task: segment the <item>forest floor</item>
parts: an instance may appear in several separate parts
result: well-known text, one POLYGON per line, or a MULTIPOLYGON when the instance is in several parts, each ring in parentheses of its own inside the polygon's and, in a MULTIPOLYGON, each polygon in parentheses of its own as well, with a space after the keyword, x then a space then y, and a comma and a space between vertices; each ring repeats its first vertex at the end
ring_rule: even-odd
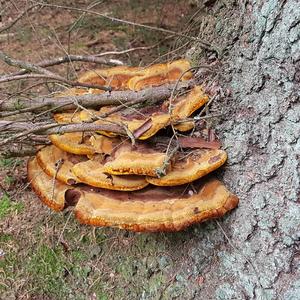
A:
MULTIPOLYGON (((0 299, 169 299, 175 297, 183 297, 185 290, 180 272, 183 265, 193 271, 193 261, 183 254, 193 239, 187 239, 210 225, 201 225, 201 229, 197 226, 185 232, 170 234, 138 234, 116 229, 96 228, 80 225, 73 217, 72 212, 55 213, 41 204, 27 183, 26 172, 26 159, 7 159, 1 158, 0 166, 0 299)), ((130 65, 145 65, 178 57, 190 46, 174 36, 172 40, 164 40, 166 36, 156 32, 109 22, 91 15, 82 15, 64 10, 43 9, 28 14, 7 32, 0 34, 0 48, 15 58, 36 62, 52 57, 63 56, 67 53, 78 54, 94 54, 110 51, 117 51, 138 47, 156 46, 150 49, 138 51, 114 57, 130 65)), ((144 1, 132 0, 128 1, 103 1, 98 7, 111 15, 136 22, 178 31, 184 28, 195 11, 193 4, 187 5, 187 1, 144 1)), ((74 63, 53 68, 61 74, 74 76, 97 66, 90 64, 74 63)), ((0 87, 2 100, 29 86, 27 82, 18 82, 0 87)), ((2 22, 9 22, 23 9, 22 2, 17 1, 18 11, 8 4, 3 6, 2 22)), ((51 92, 59 87, 49 84, 49 89, 38 87, 31 90, 25 96, 30 97, 51 92)), ((203 284, 203 277, 191 272, 190 283, 196 286, 203 284)), ((13 70, 0 62, 1 74, 13 70)), ((75 1, 60 1, 65 5, 75 5, 75 1)))

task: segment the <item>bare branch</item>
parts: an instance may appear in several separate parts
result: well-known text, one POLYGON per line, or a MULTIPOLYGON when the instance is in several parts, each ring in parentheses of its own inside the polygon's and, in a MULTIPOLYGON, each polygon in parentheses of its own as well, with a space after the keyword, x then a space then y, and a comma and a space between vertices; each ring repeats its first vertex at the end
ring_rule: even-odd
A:
MULTIPOLYGON (((45 60, 34 65, 36 66, 44 68, 71 62, 72 61, 79 61, 92 63, 108 65, 113 66, 118 66, 125 65, 120 60, 104 58, 97 57, 92 55, 68 55, 60 57, 59 57, 47 60, 45 60)), ((26 74, 29 71, 25 69, 18 72, 10 74, 9 76, 13 76, 26 74)))
POLYGON ((0 130, 8 132, 21 132, 0 141, 0 147, 6 144, 14 141, 24 136, 28 136, 31 134, 47 135, 54 134, 60 134, 68 132, 75 132, 98 131, 107 131, 117 133, 123 135, 127 135, 127 132, 123 128, 118 125, 112 124, 104 124, 86 123, 68 124, 46 123, 34 123, 24 122, 4 121, 0 121, 0 130))
POLYGON ((172 30, 165 29, 143 24, 137 23, 130 21, 117 18, 106 15, 92 10, 79 8, 60 5, 51 4, 35 2, 37 3, 44 6, 45 7, 53 7, 67 10, 83 12, 96 15, 109 20, 113 22, 121 23, 123 24, 144 28, 150 30, 157 31, 178 36, 189 39, 195 41, 204 49, 211 51, 217 52, 218 54, 220 53, 220 49, 201 39, 197 37, 190 36, 186 34, 172 31, 172 30))
POLYGON ((9 29, 15 24, 25 15, 31 10, 38 6, 40 6, 40 4, 35 4, 29 7, 18 15, 17 17, 8 24, 6 26, 0 27, 0 33, 1 33, 9 29))
POLYGON ((43 67, 47 67, 61 64, 66 63, 72 61, 79 61, 92 63, 109 65, 114 66, 119 65, 119 66, 124 64, 121 61, 113 59, 101 58, 96 56, 90 55, 67 55, 65 56, 52 59, 46 60, 37 64, 38 66, 43 67))
POLYGON ((41 67, 28 62, 26 62, 11 58, 10 56, 6 54, 2 51, 0 51, 0 60, 2 60, 8 65, 21 68, 25 70, 25 74, 28 71, 37 73, 39 74, 29 74, 17 75, 11 74, 4 76, 0 77, 0 83, 13 81, 18 80, 26 79, 39 78, 55 80, 59 82, 62 82, 74 87, 79 86, 90 88, 94 88, 106 91, 111 91, 111 87, 106 87, 99 85, 85 83, 81 83, 76 81, 71 81, 62 77, 62 76, 56 74, 41 67))
MULTIPOLYGON (((41 74, 49 75, 53 75, 53 73, 47 70, 35 65, 28 62, 22 61, 15 59, 12 58, 8 55, 2 51, 0 51, 0 59, 8 65, 21 68, 28 72, 33 72, 41 74)), ((7 77, 10 76, 9 74, 7 77)))
POLYGON ((153 45, 149 46, 144 46, 132 48, 120 51, 111 51, 105 52, 98 54, 94 55, 97 57, 101 57, 109 55, 121 55, 126 54, 137 51, 145 50, 149 50, 154 48, 160 44, 164 41, 168 40, 174 37, 173 36, 173 35, 169 36, 168 36, 161 41, 153 45))
POLYGON ((64 78, 58 75, 53 74, 55 75, 34 74, 23 74, 25 75, 7 76, 0 77, 0 83, 2 83, 27 79, 50 79, 57 82, 62 82, 70 86, 75 87, 82 87, 98 89, 106 91, 112 91, 111 87, 107 87, 99 85, 93 84, 83 83, 76 81, 71 81, 64 78))
MULTIPOLYGON (((56 112, 69 110, 77 108, 76 102, 77 103, 87 108, 92 108, 110 105, 118 105, 121 103, 131 104, 142 103, 148 101, 151 103, 157 103, 158 101, 167 99, 171 94, 174 88, 174 84, 165 85, 146 89, 137 92, 133 91, 119 91, 107 92, 100 94, 88 94, 76 96, 70 96, 54 98, 55 97, 41 97, 30 100, 10 99, 0 104, 1 111, 15 111, 16 108, 23 109, 32 109, 26 111, 39 112, 51 109, 55 109, 56 112)), ((184 82, 180 82, 177 87, 177 90, 188 88, 194 85, 194 80, 184 82)), ((0 112, 0 117, 3 117, 0 112)))
POLYGON ((10 147, 5 149, 1 149, 1 157, 7 158, 18 157, 33 156, 36 152, 36 148, 33 146, 21 144, 17 144, 15 145, 10 145, 10 147))

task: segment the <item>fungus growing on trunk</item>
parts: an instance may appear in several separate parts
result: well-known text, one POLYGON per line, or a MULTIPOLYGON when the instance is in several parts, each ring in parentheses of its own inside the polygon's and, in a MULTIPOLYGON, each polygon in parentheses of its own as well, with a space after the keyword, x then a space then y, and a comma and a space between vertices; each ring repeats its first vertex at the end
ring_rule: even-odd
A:
POLYGON ((150 232, 165 231, 176 231, 181 230, 195 223, 222 216, 237 205, 239 199, 229 192, 221 182, 215 179, 209 179, 194 183, 192 189, 185 185, 177 187, 157 187, 151 186, 136 192, 114 191, 94 188, 84 185, 72 188, 54 179, 54 189, 53 186, 53 179, 43 172, 36 159, 28 161, 28 177, 34 190, 43 202, 51 208, 57 211, 62 210, 68 206, 75 206, 75 215, 81 223, 99 226, 109 226, 136 231, 146 231, 150 232))
MULTIPOLYGON (((220 149, 221 144, 210 129, 202 129, 193 135, 198 128, 197 118, 190 117, 209 100, 202 87, 196 86, 177 97, 176 91, 172 91, 172 98, 153 103, 143 102, 142 107, 118 106, 116 110, 111 106, 80 110, 80 105, 76 111, 56 114, 53 116, 57 123, 93 123, 91 128, 104 130, 58 134, 48 136, 53 145, 41 148, 34 159, 28 161, 28 176, 33 189, 45 204, 57 211, 73 205, 75 214, 81 223, 99 226, 109 226, 136 231, 176 231, 181 230, 195 223, 222 216, 238 204, 238 198, 228 191, 221 182, 206 175, 223 165, 227 158, 226 152, 220 149), (184 135, 177 131, 186 132, 192 130, 184 135), (168 125, 173 130, 167 130, 168 125)), ((101 85, 112 86, 113 90, 125 90, 130 89, 136 91, 152 86, 191 79, 190 63, 184 59, 169 63, 154 65, 148 68, 122 67, 89 71, 79 78, 79 82, 101 85)), ((101 93, 102 91, 95 89, 69 89, 65 94, 101 93)))
POLYGON ((157 86, 172 82, 179 80, 183 81, 192 78, 192 73, 188 71, 190 68, 190 63, 186 60, 182 59, 170 63, 164 64, 157 64, 150 67, 144 69, 144 74, 141 76, 136 76, 132 78, 128 81, 128 86, 131 90, 135 90, 137 91, 145 88, 151 86, 157 86))
POLYGON ((99 226, 111 226, 129 230, 138 231, 158 232, 165 231, 179 231, 195 223, 198 223, 206 220, 223 216, 227 212, 235 207, 238 203, 238 198, 229 192, 221 182, 215 179, 209 179, 194 184, 195 192, 187 186, 173 187, 147 187, 142 190, 134 192, 115 192, 104 193, 101 191, 84 191, 75 208, 75 214, 81 223, 99 226))
POLYGON ((57 147, 64 151, 75 154, 82 155, 94 154, 95 150, 91 143, 90 144, 90 139, 91 135, 89 133, 79 132, 73 132, 75 133, 54 134, 50 135, 49 138, 52 143, 57 147))
POLYGON ((192 182, 198 179, 215 170, 225 163, 227 156, 226 152, 222 150, 216 150, 205 149, 192 152, 182 157, 178 156, 173 165, 170 171, 164 176, 160 178, 148 177, 146 179, 150 184, 161 186, 174 186, 192 182))
POLYGON ((105 172, 105 169, 102 163, 96 160, 90 160, 76 164, 72 167, 72 171, 75 176, 79 178, 80 182, 87 184, 91 186, 96 187, 112 190, 125 191, 132 191, 141 189, 147 186, 148 182, 146 181, 144 176, 128 175, 123 176, 119 176, 111 175, 105 172))

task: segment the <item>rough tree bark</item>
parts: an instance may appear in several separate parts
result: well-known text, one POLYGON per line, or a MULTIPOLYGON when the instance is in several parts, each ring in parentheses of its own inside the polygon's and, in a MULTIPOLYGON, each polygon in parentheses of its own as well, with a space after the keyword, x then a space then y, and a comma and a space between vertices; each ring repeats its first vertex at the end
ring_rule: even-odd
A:
POLYGON ((299 243, 300 231, 300 208, 299 204, 300 182, 300 111, 299 90, 300 68, 300 8, 298 0, 284 1, 243 1, 243 29, 238 41, 230 51, 229 67, 224 70, 228 76, 228 83, 232 90, 232 100, 216 105, 214 109, 223 109, 227 116, 217 128, 229 154, 229 160, 224 173, 224 180, 240 198, 240 204, 237 210, 221 223, 231 242, 226 241, 219 227, 214 225, 211 231, 202 232, 203 237, 191 251, 203 264, 197 266, 198 270, 206 278, 203 288, 195 293, 197 299, 300 299, 299 243))

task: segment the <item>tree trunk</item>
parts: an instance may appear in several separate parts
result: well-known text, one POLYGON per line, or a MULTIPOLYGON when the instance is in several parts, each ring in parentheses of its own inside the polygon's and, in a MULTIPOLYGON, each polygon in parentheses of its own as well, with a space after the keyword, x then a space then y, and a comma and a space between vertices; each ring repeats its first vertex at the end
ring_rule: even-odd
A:
POLYGON ((224 173, 224 179, 227 184, 240 198, 239 207, 225 221, 220 223, 229 237, 230 241, 223 237, 220 228, 216 227, 209 232, 202 232, 203 236, 192 250, 195 257, 201 258, 203 264, 197 268, 206 280, 202 289, 196 293, 200 299, 300 299, 299 245, 300 227, 300 209, 299 205, 300 179, 299 172, 300 138, 300 110, 299 93, 300 65, 300 8, 298 0, 284 1, 251 1, 241 6, 245 7, 242 23, 243 27, 238 41, 230 51, 229 67, 224 70, 232 90, 232 99, 215 105, 214 110, 223 109, 227 116, 217 128, 230 157, 224 173))

